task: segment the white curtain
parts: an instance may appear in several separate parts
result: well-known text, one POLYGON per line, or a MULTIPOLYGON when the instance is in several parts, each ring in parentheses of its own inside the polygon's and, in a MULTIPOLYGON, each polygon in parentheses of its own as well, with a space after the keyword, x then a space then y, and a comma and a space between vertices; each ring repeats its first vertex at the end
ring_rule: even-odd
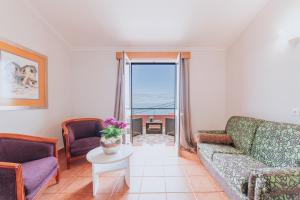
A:
POLYGON ((185 149, 189 151, 194 152, 196 151, 196 143, 195 143, 192 131, 191 120, 190 98, 190 79, 189 81, 190 75, 190 59, 188 59, 180 57, 180 83, 179 87, 180 109, 180 146, 185 149))
POLYGON ((125 63, 124 61, 125 55, 124 51, 121 59, 120 57, 118 60, 117 68, 117 82, 116 93, 115 102, 114 113, 114 117, 118 120, 124 121, 125 111, 125 101, 124 97, 125 93, 125 63))

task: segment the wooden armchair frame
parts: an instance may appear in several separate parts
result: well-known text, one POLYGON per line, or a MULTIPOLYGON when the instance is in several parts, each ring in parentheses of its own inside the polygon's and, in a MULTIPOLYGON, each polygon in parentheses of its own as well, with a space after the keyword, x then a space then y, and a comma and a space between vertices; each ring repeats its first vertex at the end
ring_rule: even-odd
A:
MULTIPOLYGON (((57 139, 51 138, 38 137, 34 136, 24 135, 12 133, 0 133, 0 138, 9 139, 14 139, 26 141, 36 142, 52 144, 54 145, 54 150, 53 154, 56 158, 58 164, 58 154, 57 139)), ((22 164, 18 163, 4 162, 0 162, 0 168, 7 169, 13 169, 15 170, 16 178, 16 194, 17 200, 25 200, 25 195, 23 178, 22 173, 22 164)), ((38 199, 42 193, 49 185, 49 183, 45 184, 35 196, 34 199, 38 199)), ((54 174, 53 178, 55 178, 57 184, 58 182, 59 184, 59 176, 60 178, 59 171, 59 167, 56 174, 54 174)))
POLYGON ((65 121, 61 124, 62 128, 62 134, 64 142, 65 152, 67 165, 67 169, 70 169, 70 165, 71 161, 83 158, 86 155, 75 156, 71 157, 70 146, 71 146, 69 136, 70 132, 69 134, 68 124, 72 123, 73 122, 92 121, 98 121, 99 125, 103 128, 103 120, 98 118, 73 118, 75 119, 70 119, 65 121))

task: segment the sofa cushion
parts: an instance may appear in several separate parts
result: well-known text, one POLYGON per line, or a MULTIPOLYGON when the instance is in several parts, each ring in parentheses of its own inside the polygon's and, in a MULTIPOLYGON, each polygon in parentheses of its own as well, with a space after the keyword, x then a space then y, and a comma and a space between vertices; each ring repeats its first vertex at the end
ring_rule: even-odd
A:
POLYGON ((42 182, 51 174, 53 170, 57 169, 58 167, 57 159, 54 157, 47 157, 41 159, 28 162, 22 164, 24 185, 25 189, 25 193, 26 195, 31 193, 38 187, 39 187, 42 182))
POLYGON ((95 137, 97 134, 101 129, 101 128, 98 121, 94 120, 89 120, 91 121, 76 121, 69 124, 68 127, 70 131, 74 136, 75 140, 88 137, 95 137))
POLYGON ((240 154, 236 155, 230 154, 215 153, 213 160, 213 163, 215 167, 219 172, 229 183, 231 185, 237 190, 245 194, 247 194, 248 184, 248 180, 251 170, 267 167, 266 165, 261 162, 258 161, 249 156, 240 154))
POLYGON ((98 137, 87 137, 89 138, 84 138, 76 140, 74 142, 71 146, 71 155, 73 156, 77 156, 86 154, 89 151, 95 148, 100 146, 100 138, 98 137))
POLYGON ((214 154, 218 153, 235 154, 242 154, 243 152, 231 146, 227 145, 214 144, 198 143, 198 150, 201 155, 208 159, 212 161, 213 159, 214 154))
POLYGON ((295 167, 299 166, 300 156, 300 126, 291 124, 283 123, 269 122, 265 122, 260 125, 257 131, 253 145, 252 149, 251 154, 254 158, 262 162, 271 167, 295 167))
POLYGON ((226 126, 226 133, 230 135, 232 137, 234 144, 234 146, 240 150, 242 150, 245 154, 249 155, 251 150, 252 145, 255 135, 257 129, 262 120, 254 119, 256 118, 244 117, 234 116, 229 119, 226 126))

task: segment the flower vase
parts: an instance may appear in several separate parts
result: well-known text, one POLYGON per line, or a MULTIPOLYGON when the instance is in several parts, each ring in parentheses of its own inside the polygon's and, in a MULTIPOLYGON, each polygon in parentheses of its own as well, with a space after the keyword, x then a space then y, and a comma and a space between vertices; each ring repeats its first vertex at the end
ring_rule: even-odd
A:
POLYGON ((119 150, 121 146, 122 141, 122 137, 120 136, 116 137, 109 138, 101 137, 100 142, 100 147, 101 145, 105 154, 110 155, 118 153, 119 150))

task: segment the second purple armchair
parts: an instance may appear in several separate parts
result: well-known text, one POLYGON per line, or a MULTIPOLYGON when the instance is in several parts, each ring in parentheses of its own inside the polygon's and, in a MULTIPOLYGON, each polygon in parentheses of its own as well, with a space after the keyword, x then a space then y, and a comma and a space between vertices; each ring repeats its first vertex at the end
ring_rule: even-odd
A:
POLYGON ((67 168, 70 169, 70 164, 72 160, 80 158, 88 152, 96 147, 100 146, 100 141, 101 133, 100 131, 104 129, 103 122, 101 119, 95 118, 80 118, 76 119, 72 119, 62 122, 62 133, 64 141, 66 157, 67 164, 67 168))

